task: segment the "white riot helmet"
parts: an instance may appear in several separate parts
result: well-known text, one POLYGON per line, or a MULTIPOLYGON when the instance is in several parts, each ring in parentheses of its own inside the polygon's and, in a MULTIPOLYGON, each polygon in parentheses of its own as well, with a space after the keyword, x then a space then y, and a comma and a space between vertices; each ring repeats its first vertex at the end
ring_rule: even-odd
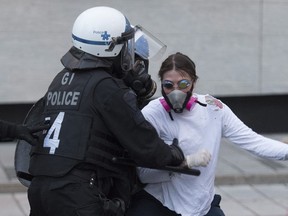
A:
MULTIPOLYGON (((79 15, 74 23, 72 32, 72 36, 73 46, 85 52, 98 57, 114 57, 118 55, 122 49, 122 62, 125 64, 134 64, 134 34, 135 30, 131 26, 127 18, 119 11, 113 8, 102 6, 91 8, 86 10, 79 15), (129 46, 127 45, 129 41, 129 46)), ((124 66, 129 68, 129 70, 132 65, 124 66)))

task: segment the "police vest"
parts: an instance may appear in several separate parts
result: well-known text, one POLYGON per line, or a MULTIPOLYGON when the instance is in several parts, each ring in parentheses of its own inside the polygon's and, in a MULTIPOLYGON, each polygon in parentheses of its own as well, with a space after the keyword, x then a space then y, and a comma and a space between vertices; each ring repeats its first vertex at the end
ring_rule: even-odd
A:
POLYGON ((119 175, 123 167, 114 163, 111 158, 123 156, 124 150, 109 132, 100 116, 90 107, 93 103, 94 89, 102 79, 113 79, 109 74, 104 71, 99 70, 95 71, 89 71, 71 72, 65 69, 54 78, 45 96, 44 112, 41 118, 43 122, 49 122, 51 126, 47 132, 43 134, 42 140, 42 144, 32 148, 29 171, 34 176, 40 175, 53 176, 62 176, 69 172, 74 167, 80 164, 85 164, 92 165, 95 169, 100 168, 107 170, 111 173, 119 175))

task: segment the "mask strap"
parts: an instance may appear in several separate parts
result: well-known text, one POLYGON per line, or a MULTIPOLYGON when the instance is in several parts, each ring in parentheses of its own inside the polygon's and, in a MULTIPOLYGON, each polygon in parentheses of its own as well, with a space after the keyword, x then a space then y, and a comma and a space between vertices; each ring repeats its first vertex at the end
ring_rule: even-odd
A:
POLYGON ((160 102, 166 111, 169 112, 171 111, 171 108, 170 107, 164 98, 159 99, 160 101, 160 102))
POLYGON ((187 103, 186 105, 186 109, 190 111, 191 109, 195 104, 197 100, 197 98, 193 97, 191 97, 187 103))

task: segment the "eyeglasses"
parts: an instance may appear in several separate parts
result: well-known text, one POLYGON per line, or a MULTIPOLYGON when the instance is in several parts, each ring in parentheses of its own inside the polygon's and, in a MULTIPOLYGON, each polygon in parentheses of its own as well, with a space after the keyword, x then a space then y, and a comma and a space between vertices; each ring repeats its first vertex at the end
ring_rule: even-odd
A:
MULTIPOLYGON (((181 80, 178 82, 177 83, 178 89, 181 90, 188 88, 190 86, 192 82, 188 80, 184 79, 182 80, 181 80)), ((168 90, 170 90, 174 89, 174 83, 172 81, 168 80, 164 80, 163 82, 162 80, 162 86, 168 90)))

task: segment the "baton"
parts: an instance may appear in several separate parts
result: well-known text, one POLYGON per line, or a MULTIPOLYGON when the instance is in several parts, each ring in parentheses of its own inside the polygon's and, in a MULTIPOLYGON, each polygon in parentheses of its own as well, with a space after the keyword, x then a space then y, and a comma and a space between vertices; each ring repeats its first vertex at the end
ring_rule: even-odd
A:
MULTIPOLYGON (((180 173, 183 174, 198 176, 201 174, 200 170, 196 169, 185 168, 173 166, 171 166, 165 165, 167 166, 157 168, 145 167, 144 168, 156 169, 161 170, 167 171, 180 173)), ((115 163, 123 165, 132 166, 138 166, 134 161, 128 158, 122 158, 113 157, 112 160, 115 163)))

